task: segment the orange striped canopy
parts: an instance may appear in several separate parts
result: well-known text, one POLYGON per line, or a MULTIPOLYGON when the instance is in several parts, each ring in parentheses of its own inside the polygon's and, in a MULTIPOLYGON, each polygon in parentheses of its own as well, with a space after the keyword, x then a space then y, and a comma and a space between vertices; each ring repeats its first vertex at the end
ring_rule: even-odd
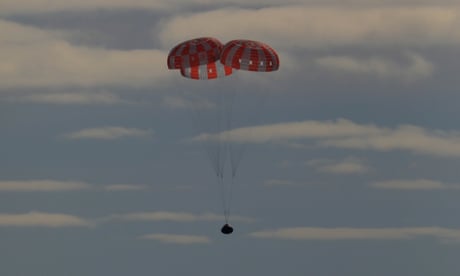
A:
POLYGON ((182 42, 172 48, 168 55, 167 61, 168 69, 179 69, 183 67, 192 67, 210 63, 214 62, 219 60, 220 55, 223 45, 220 41, 215 38, 211 37, 201 37, 182 42))
POLYGON ((278 55, 274 49, 268 45, 258 41, 240 39, 238 40, 232 40, 224 45, 220 58, 221 63, 232 68, 251 71, 264 72, 276 71, 279 67, 279 59, 278 55))

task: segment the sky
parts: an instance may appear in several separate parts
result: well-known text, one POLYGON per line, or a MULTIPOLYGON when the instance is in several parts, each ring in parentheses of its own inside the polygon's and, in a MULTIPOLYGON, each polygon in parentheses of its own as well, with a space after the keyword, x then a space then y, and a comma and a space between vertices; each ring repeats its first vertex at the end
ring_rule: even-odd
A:
POLYGON ((197 275, 433 276, 452 276, 460 274, 460 177, 460 93, 460 5, 458 1, 398 0, 213 0, 92 0, 70 1, 46 0, 1 0, 0 11, 0 274, 14 276, 197 275), (236 71, 229 77, 210 81, 186 80, 177 70, 168 70, 166 60, 169 50, 180 42, 198 37, 214 37, 225 43, 234 39, 248 39, 265 42, 279 52, 280 70, 267 73, 236 71), (233 187, 230 222, 236 231, 227 237, 219 232, 224 221, 220 188, 205 149, 221 136, 243 151, 233 187), (220 110, 219 95, 233 95, 232 129, 220 135, 211 126, 220 110))

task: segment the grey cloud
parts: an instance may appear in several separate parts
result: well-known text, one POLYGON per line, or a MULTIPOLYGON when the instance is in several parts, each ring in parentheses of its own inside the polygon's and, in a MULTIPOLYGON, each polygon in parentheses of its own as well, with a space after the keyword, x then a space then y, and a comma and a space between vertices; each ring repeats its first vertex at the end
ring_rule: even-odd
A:
POLYGON ((419 79, 428 77, 432 75, 434 71, 434 65, 418 54, 410 53, 407 56, 408 60, 407 64, 402 64, 399 62, 380 57, 360 58, 345 56, 334 56, 320 57, 315 60, 316 64, 327 69, 340 72, 346 72, 355 74, 372 75, 382 78, 400 78, 407 81, 413 81, 419 79))
POLYGON ((70 133, 63 135, 63 137, 73 140, 88 139, 111 140, 131 137, 138 138, 148 137, 152 136, 153 132, 152 130, 146 130, 134 128, 129 128, 114 126, 109 126, 107 127, 89 128, 70 133))
POLYGON ((326 139, 320 142, 321 145, 328 147, 333 147, 353 149, 386 151, 397 150, 405 150, 420 154, 444 157, 460 157, 460 133, 456 131, 446 131, 428 130, 417 126, 403 125, 391 130, 384 130, 381 134, 377 135, 347 137, 335 139, 326 139))
POLYGON ((0 192, 44 192, 67 191, 71 191, 89 189, 92 187, 85 182, 71 181, 42 180, 4 180, 0 182, 0 192))
POLYGON ((300 49, 346 46, 366 46, 379 48, 395 46, 420 47, 427 47, 439 45, 460 45, 460 33, 458 29, 460 9, 449 6, 422 6, 415 9, 405 6, 366 6, 358 8, 343 7, 336 5, 300 5, 296 6, 287 6, 271 7, 260 9, 222 9, 173 18, 162 25, 160 37, 165 45, 171 45, 185 37, 199 36, 205 28, 208 34, 226 40, 232 39, 236 37, 251 37, 257 40, 262 40, 280 49, 293 48, 300 49), (214 22, 211 26, 208 22, 214 22), (298 30, 302 30, 301 35, 298 30), (269 18, 274 20, 265 20, 269 18))
POLYGON ((318 146, 351 149, 384 151, 399 150, 404 150, 419 154, 444 157, 460 157, 460 132, 456 131, 450 131, 432 130, 410 125, 401 125, 394 128, 380 127, 370 124, 358 124, 345 119, 339 119, 335 121, 309 121, 286 123, 240 128, 215 135, 207 134, 202 134, 192 139, 192 141, 212 141, 216 139, 224 140, 228 139, 235 142, 250 143, 285 143, 289 145, 290 142, 305 139, 312 141, 318 146))
POLYGON ((63 92, 41 93, 36 92, 22 95, 16 93, 16 95, 8 96, 5 97, 6 101, 16 103, 33 103, 42 104, 65 105, 95 105, 99 104, 103 105, 128 104, 132 102, 123 99, 116 94, 107 92, 63 92))
POLYGON ((2 4, 2 10, 0 14, 20 14, 41 13, 67 11, 84 11, 102 9, 143 9, 141 8, 156 10, 156 9, 163 10, 171 10, 177 2, 173 0, 169 1, 165 0, 154 0, 150 1, 144 0, 135 0, 127 2, 122 0, 83 0, 79 1, 39 0, 32 1, 24 0, 4 0, 2 4))
POLYGON ((169 108, 174 109, 191 109, 195 110, 202 109, 212 109, 216 108, 216 104, 206 99, 193 99, 195 100, 184 98, 185 97, 173 96, 167 96, 163 98, 163 100, 162 105, 169 108))
POLYGON ((369 172, 371 169, 364 161, 357 158, 350 157, 343 160, 335 160, 323 159, 311 160, 307 162, 307 165, 313 167, 318 171, 323 173, 342 174, 361 174, 369 172))
POLYGON ((432 237, 444 242, 460 242, 460 230, 447 228, 437 227, 381 228, 340 228, 302 227, 297 227, 293 228, 284 228, 273 230, 265 230, 251 233, 250 235, 256 238, 290 240, 321 240, 325 241, 342 240, 403 240, 427 237, 432 237))
POLYGON ((211 242, 211 241, 208 237, 204 236, 196 235, 185 235, 171 234, 156 233, 152 234, 149 234, 141 236, 140 239, 149 240, 155 240, 163 243, 176 244, 188 245, 193 244, 206 244, 211 242))
POLYGON ((147 189, 147 186, 141 185, 120 184, 119 184, 116 184, 112 185, 108 185, 104 187, 105 190, 110 191, 138 191, 147 189))
MULTIPOLYGON (((134 221, 159 221, 182 222, 187 222, 210 221, 222 221, 223 217, 220 215, 209 213, 197 214, 180 212, 156 211, 154 212, 141 212, 111 215, 111 216, 105 219, 108 221, 127 221, 125 222, 134 221)), ((231 217, 233 221, 250 222, 255 220, 250 218, 235 215, 231 217)))
POLYGON ((265 185, 273 187, 283 187, 298 186, 301 184, 299 183, 294 181, 279 179, 269 179, 264 182, 265 185))
POLYGON ((454 185, 445 183, 438 181, 427 179, 416 179, 412 180, 408 179, 395 179, 393 180, 377 181, 370 184, 370 186, 377 189, 392 190, 413 190, 411 191, 420 190, 452 190, 452 189, 456 190, 460 189, 460 185, 454 185))
POLYGON ((167 53, 160 50, 112 50, 100 48, 90 48, 72 45, 58 36, 53 32, 0 20, 0 58, 2 62, 0 66, 0 88, 49 87, 60 87, 67 86, 86 87, 109 86, 119 85, 123 86, 140 87, 165 84, 171 76, 166 69, 158 64, 164 64, 167 53))
MULTIPOLYGON (((211 8, 230 6, 256 7, 279 6, 279 1, 272 0, 190 0, 186 2, 179 0, 133 0, 128 2, 121 0, 92 0, 70 1, 48 0, 34 0, 33 2, 26 0, 4 0, 2 4, 2 10, 0 10, 0 15, 17 14, 27 14, 48 13, 68 11, 79 11, 81 12, 95 10, 127 10, 138 9, 155 11, 172 12, 182 11, 206 7, 213 7, 211 8)), ((318 0, 284 0, 283 5, 308 4, 319 4, 318 0)), ((351 4, 383 4, 382 1, 356 0, 346 0, 339 3, 348 5, 351 4)), ((408 3, 417 2, 419 5, 421 1, 411 0, 400 1, 386 0, 385 2, 389 4, 394 3, 401 4, 401 2, 408 3)), ((322 0, 320 4, 336 4, 337 0, 322 0)), ((452 2, 448 0, 442 0, 437 3, 439 4, 452 2)))
POLYGON ((72 227, 89 227, 93 225, 93 223, 85 219, 80 218, 75 216, 64 214, 54 213, 32 212, 21 214, 10 214, 0 213, 0 227, 47 227, 51 228, 72 227))

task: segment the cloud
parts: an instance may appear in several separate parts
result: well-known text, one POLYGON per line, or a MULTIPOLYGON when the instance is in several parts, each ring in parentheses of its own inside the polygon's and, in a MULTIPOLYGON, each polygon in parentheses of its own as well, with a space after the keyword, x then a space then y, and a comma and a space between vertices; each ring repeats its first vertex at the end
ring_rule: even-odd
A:
POLYGON ((67 191, 71 191, 87 189, 92 187, 88 184, 83 182, 73 181, 67 181, 45 180, 11 180, 7 181, 3 180, 5 181, 0 181, 0 192, 46 192, 67 191))
POLYGON ((335 121, 309 121, 293 122, 240 128, 218 134, 202 134, 196 137, 192 138, 192 141, 212 141, 216 139, 224 140, 228 139, 235 142, 246 143, 275 143, 288 145, 294 141, 305 140, 309 140, 314 142, 316 146, 351 149, 385 151, 398 150, 403 150, 415 153, 441 157, 460 157, 460 132, 456 131, 450 131, 432 130, 410 125, 401 125, 394 128, 380 127, 370 124, 358 124, 345 119, 339 119, 335 121))
POLYGON ((26 26, 0 19, 0 65, 0 88, 63 87, 80 87, 117 86, 142 87, 166 84, 172 75, 166 69, 165 58, 168 54, 163 51, 154 49, 150 50, 131 50, 125 51, 75 46, 62 39, 59 33, 26 26))
POLYGON ((216 108, 216 104, 208 100, 204 99, 194 99, 196 100, 188 99, 183 97, 175 96, 167 96, 163 98, 163 100, 162 105, 169 108, 174 109, 191 109, 195 110, 200 109, 212 109, 216 108))
POLYGON ((323 159, 313 160, 307 161, 307 165, 312 167, 316 169, 317 171, 325 173, 340 174, 360 174, 369 172, 370 168, 361 160, 356 158, 350 157, 343 160, 339 161, 323 159))
POLYGON ((181 244, 185 245, 192 244, 206 244, 211 242, 211 241, 208 237, 204 236, 192 235, 186 235, 166 234, 162 234, 159 233, 155 234, 151 234, 145 235, 140 237, 141 239, 154 240, 164 243, 177 244, 181 244))
MULTIPOLYGON (((245 0, 190 0, 185 3, 180 0, 133 0, 128 2, 121 0, 90 0, 70 1, 48 0, 3 0, 0 14, 29 14, 71 11, 108 10, 132 10, 171 11, 177 11, 204 6, 209 7, 236 6, 250 7, 271 6, 279 6, 280 2, 276 0, 253 0, 249 1, 245 0)), ((338 2, 335 0, 322 0, 320 4, 331 5, 335 5, 339 4, 347 6, 354 5, 364 6, 381 5, 390 5, 395 4, 399 5, 424 4, 433 4, 433 2, 428 0, 405 0, 401 1, 389 0, 377 1, 379 0, 346 0, 338 2)), ((319 2, 316 0, 285 0, 282 4, 287 5, 303 4, 317 6, 319 2)), ((440 0, 435 2, 438 5, 458 3, 453 0, 440 0)))
POLYGON ((273 230, 267 230, 250 233, 251 237, 270 239, 295 240, 403 240, 427 237, 435 238, 443 242, 460 242, 460 230, 440 227, 423 227, 401 228, 332 228, 310 227, 296 227, 292 228, 284 228, 273 230))
POLYGON ((147 189, 147 186, 141 185, 119 184, 107 185, 100 188, 85 182, 77 181, 66 181, 52 180, 46 179, 48 180, 0 180, 0 192, 51 192, 72 191, 89 190, 100 191, 100 190, 121 192, 126 191, 138 191, 147 189))
POLYGON ((113 185, 109 185, 104 187, 105 190, 110 191, 136 191, 143 190, 147 189, 147 186, 142 185, 138 185, 120 184, 117 184, 113 185))
POLYGON ((298 182, 286 180, 278 179, 269 179, 264 182, 265 185, 275 187, 281 187, 292 186, 296 186, 300 185, 298 182))
POLYGON ((45 93, 33 92, 35 93, 29 93, 25 95, 21 95, 17 94, 5 98, 8 102, 19 103, 34 103, 43 104, 66 105, 87 105, 100 104, 104 105, 125 104, 130 102, 123 99, 119 96, 113 93, 105 92, 67 92, 45 93))
POLYGON ((411 53, 407 55, 408 61, 406 64, 380 57, 361 58, 346 56, 329 56, 317 58, 315 61, 318 66, 334 71, 341 72, 347 72, 355 74, 373 75, 382 78, 399 78, 410 81, 428 77, 432 75, 434 71, 434 66, 424 58, 417 54, 411 53))
POLYGON ((378 181, 371 183, 371 187, 379 189, 394 190, 441 190, 456 189, 460 189, 460 186, 446 184, 442 182, 426 179, 418 179, 414 180, 396 180, 378 181))
POLYGON ((90 139, 111 140, 132 137, 138 138, 149 137, 153 134, 153 130, 145 130, 134 128, 117 127, 111 126, 112 127, 89 128, 80 130, 76 132, 66 134, 63 136, 69 139, 75 140, 82 139, 90 139))
MULTIPOLYGON (((187 222, 210 221, 222 221, 223 217, 224 216, 211 213, 196 214, 181 212, 155 211, 157 212, 139 212, 135 213, 119 214, 112 215, 106 220, 111 221, 158 221, 181 222, 187 222)), ((251 222, 254 220, 246 217, 238 216, 232 216, 232 220, 236 221, 247 222, 251 222)))
MULTIPOLYGON (((214 10, 203 12, 171 12, 172 17, 165 17, 152 33, 156 36, 153 40, 161 42, 162 49, 124 50, 85 47, 73 45, 64 39, 70 35, 61 31, 50 31, 0 19, 0 90, 8 90, 12 88, 109 87, 119 86, 138 87, 167 86, 173 81, 176 74, 166 69, 165 59, 171 46, 186 39, 203 35, 203 29, 208 36, 215 36, 224 42, 237 38, 250 38, 268 43, 279 52, 283 69, 273 77, 289 76, 305 67, 305 57, 298 57, 295 51, 305 49, 325 49, 333 47, 370 47, 378 49, 393 47, 408 49, 413 48, 420 49, 436 46, 458 46, 460 42, 460 7, 449 5, 411 7, 405 6, 378 6, 366 5, 359 8, 341 7, 337 5, 294 5, 282 6, 276 5, 260 8, 235 9, 222 7, 233 2, 229 1, 213 6, 214 10)), ((324 56, 313 60, 318 67, 340 72, 344 71, 354 74, 376 75, 383 78, 394 77, 412 80, 417 80, 431 75, 434 67, 427 59, 418 54, 408 53, 404 61, 392 60, 378 56, 362 58, 346 55, 324 56)), ((104 7, 128 9, 150 7, 154 10, 160 7, 174 7, 170 1, 152 1, 139 0, 127 4, 122 1, 52 1, 44 5, 45 0, 23 1, 8 0, 6 4, 2 3, 2 11, 29 11, 33 12, 60 10, 97 9, 104 7)), ((87 102, 89 99, 69 99, 70 95, 62 96, 56 101, 56 95, 43 95, 27 100, 62 102, 87 102)), ((172 101, 172 106, 184 106, 184 104, 172 101)), ((191 5, 203 5, 208 2, 198 1, 191 5)), ((261 0, 257 5, 266 6, 261 0)))
POLYGON ((168 9, 172 5, 167 3, 175 1, 156 0, 152 1, 140 0, 135 0, 128 2, 121 0, 83 0, 79 1, 39 0, 4 0, 2 4, 2 13, 18 14, 23 13, 40 13, 66 11, 79 11, 102 9, 104 8, 109 9, 134 9, 138 8, 159 9, 168 9))
POLYGON ((403 125, 393 129, 382 129, 381 135, 375 135, 347 137, 336 139, 328 139, 320 142, 322 146, 331 147, 336 147, 341 148, 384 151, 397 150, 407 150, 415 153, 443 157, 460 157, 460 133, 456 131, 446 131, 430 130, 415 126, 407 125, 403 125))
POLYGON ((0 213, 0 227, 48 227, 52 228, 69 227, 89 227, 93 225, 92 223, 84 219, 75 216, 63 214, 48 213, 36 212, 30 212, 23 214, 10 214, 0 213))
MULTIPOLYGON (((123 0, 89 0, 71 1, 49 0, 3 0, 2 7, 0 14, 31 14, 70 11, 78 11, 82 12, 86 11, 103 9, 110 10, 118 9, 119 10, 134 10, 169 11, 178 11, 198 6, 216 7, 228 5, 248 6, 248 7, 261 5, 268 6, 279 5, 279 1, 273 0, 254 0, 250 1, 240 0, 190 0, 185 3, 180 0, 134 0, 127 2, 123 0)), ((284 0, 283 4, 294 4, 307 3, 316 1, 296 0, 284 0)), ((353 0, 350 2, 357 2, 357 0, 353 0)))
POLYGON ((222 137, 208 134, 203 134, 198 136, 193 139, 195 141, 202 141, 216 139, 229 139, 235 142, 261 143, 270 142, 275 142, 288 140, 312 138, 343 137, 369 135, 379 135, 384 131, 377 126, 369 125, 360 125, 345 119, 339 119, 335 121, 308 121, 281 123, 235 129, 228 133, 226 132, 221 134, 222 137))
POLYGON ((346 46, 384 47, 392 46, 401 47, 428 47, 440 45, 458 45, 460 41, 459 21, 460 9, 457 5, 418 5, 416 9, 408 5, 379 5, 373 4, 363 5, 356 7, 345 5, 292 5, 271 7, 256 9, 222 9, 190 14, 181 14, 163 23, 160 35, 163 45, 173 45, 187 37, 201 36, 204 29, 208 34, 226 41, 231 39, 249 37, 266 42, 278 49, 317 49, 346 46))

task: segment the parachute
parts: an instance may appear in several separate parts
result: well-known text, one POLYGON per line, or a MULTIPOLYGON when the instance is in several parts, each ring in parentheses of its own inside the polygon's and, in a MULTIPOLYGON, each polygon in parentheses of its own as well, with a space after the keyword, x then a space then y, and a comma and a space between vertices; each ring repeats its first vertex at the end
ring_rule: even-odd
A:
POLYGON ((260 72, 269 72, 278 70, 279 66, 279 57, 273 48, 261 42, 249 40, 232 40, 224 46, 220 59, 221 63, 227 66, 230 66, 237 69, 260 72))
MULTIPOLYGON (((168 69, 172 70, 179 69, 182 76, 189 79, 206 81, 225 78, 240 70, 256 72, 271 72, 279 69, 279 57, 275 50, 268 45, 258 41, 244 39, 232 40, 224 45, 218 39, 211 37, 201 37, 181 42, 170 50, 167 60, 168 69)), ((232 191, 240 162, 245 149, 233 141, 230 136, 234 120, 233 107, 238 84, 233 81, 233 90, 224 85, 218 86, 213 96, 217 96, 215 118, 203 118, 201 110, 197 109, 193 115, 195 125, 205 125, 203 120, 210 120, 214 126, 210 128, 202 127, 200 131, 208 131, 207 135, 214 138, 202 136, 208 156, 217 179, 218 184, 221 190, 222 203, 225 220, 225 224, 220 231, 224 234, 231 234, 234 230, 229 224, 230 210, 232 198, 232 191), (228 179, 225 172, 226 164, 230 164, 228 179)), ((218 83, 228 83, 222 80, 218 83)))
POLYGON ((221 51, 223 46, 221 42, 215 38, 209 37, 201 37, 182 42, 177 45, 169 51, 168 60, 168 69, 178 69, 196 66, 211 63, 219 60, 221 51))
POLYGON ((207 80, 219 78, 231 75, 232 73, 232 67, 226 66, 217 61, 218 62, 212 62, 205 64, 195 66, 187 67, 183 67, 180 69, 181 75, 187 78, 195 79, 200 80, 207 80))

